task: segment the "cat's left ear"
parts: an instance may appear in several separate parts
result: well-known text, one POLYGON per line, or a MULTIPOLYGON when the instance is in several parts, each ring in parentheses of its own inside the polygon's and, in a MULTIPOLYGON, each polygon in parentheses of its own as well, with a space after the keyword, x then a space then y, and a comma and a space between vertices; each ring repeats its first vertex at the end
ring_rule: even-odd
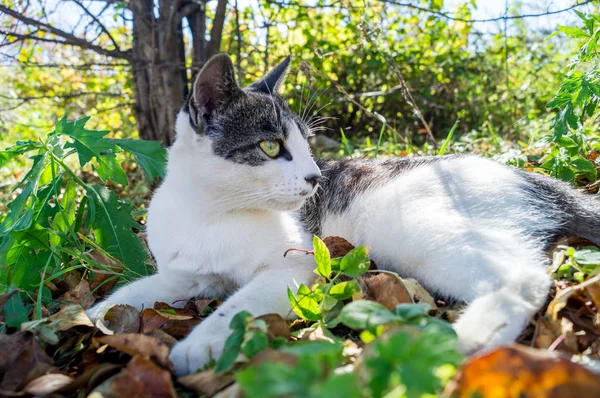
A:
POLYGON ((288 72, 291 59, 291 56, 288 56, 279 64, 263 77, 259 81, 255 82, 249 86, 250 90, 259 91, 270 95, 278 93, 280 89, 284 82, 288 72))

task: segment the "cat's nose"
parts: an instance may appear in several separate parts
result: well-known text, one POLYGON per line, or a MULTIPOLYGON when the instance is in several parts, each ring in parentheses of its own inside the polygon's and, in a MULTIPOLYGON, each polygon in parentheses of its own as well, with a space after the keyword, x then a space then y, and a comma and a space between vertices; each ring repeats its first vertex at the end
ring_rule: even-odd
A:
POLYGON ((313 187, 317 185, 318 181, 319 183, 320 176, 316 174, 314 174, 305 177, 305 181, 309 183, 313 187))

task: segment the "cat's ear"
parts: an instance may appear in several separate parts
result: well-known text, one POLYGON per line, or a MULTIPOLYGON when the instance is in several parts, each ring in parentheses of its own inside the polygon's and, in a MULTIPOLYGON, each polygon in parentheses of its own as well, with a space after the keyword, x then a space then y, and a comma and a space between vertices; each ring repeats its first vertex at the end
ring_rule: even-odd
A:
POLYGON ((258 81, 250 85, 249 88, 255 91, 259 91, 267 94, 271 94, 278 93, 287 75, 289 68, 291 57, 289 56, 284 59, 284 60, 258 81))
POLYGON ((192 89, 192 94, 190 98, 190 113, 193 119, 197 121, 199 126, 200 117, 210 117, 216 112, 226 107, 236 95, 242 92, 235 79, 233 63, 227 54, 218 54, 213 57, 206 63, 197 76, 192 89))

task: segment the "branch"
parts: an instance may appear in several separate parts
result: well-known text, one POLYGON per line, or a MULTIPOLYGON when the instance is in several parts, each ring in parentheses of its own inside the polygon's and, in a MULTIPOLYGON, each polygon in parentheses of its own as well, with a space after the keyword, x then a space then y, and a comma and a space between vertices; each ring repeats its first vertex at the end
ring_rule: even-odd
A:
POLYGON ((117 51, 121 52, 121 50, 119 46, 113 37, 105 26, 101 23, 99 19, 88 10, 80 1, 76 0, 71 0, 79 6, 100 28, 109 38, 117 51))
MULTIPOLYGON (((406 3, 394 0, 377 0, 380 2, 409 8, 435 15, 451 20, 468 23, 481 23, 530 18, 534 18, 539 17, 567 12, 582 6, 593 3, 594 0, 588 0, 578 3, 566 8, 553 11, 549 11, 542 13, 537 13, 517 15, 504 15, 497 17, 486 19, 469 19, 452 16, 451 14, 415 5, 410 3, 406 3)), ((270 0, 265 0, 270 4, 285 7, 293 7, 309 9, 336 8, 363 9, 367 6, 345 6, 339 1, 333 2, 329 4, 313 5, 308 5, 299 3, 270 0)))
POLYGON ((211 29, 210 38, 210 42, 207 57, 209 57, 219 52, 220 48, 221 41, 226 11, 227 4, 227 0, 218 0, 215 16, 213 21, 213 25, 211 29))
POLYGON ((0 99, 1 98, 8 100, 29 101, 41 99, 53 99, 55 98, 66 99, 92 95, 95 96, 113 97, 126 98, 131 98, 128 96, 120 93, 98 92, 78 92, 76 93, 70 93, 58 95, 47 95, 35 96, 19 97, 15 97, 0 95, 0 99))
POLYGON ((48 24, 32 18, 27 17, 16 11, 0 4, 0 11, 30 26, 34 26, 42 30, 60 37, 65 40, 62 40, 43 39, 39 37, 25 34, 11 33, 3 33, 17 37, 23 40, 30 39, 34 39, 40 41, 52 42, 65 45, 70 45, 92 50, 99 54, 116 58, 130 59, 130 50, 125 51, 121 51, 117 49, 113 50, 109 50, 94 44, 84 39, 54 27, 48 24))

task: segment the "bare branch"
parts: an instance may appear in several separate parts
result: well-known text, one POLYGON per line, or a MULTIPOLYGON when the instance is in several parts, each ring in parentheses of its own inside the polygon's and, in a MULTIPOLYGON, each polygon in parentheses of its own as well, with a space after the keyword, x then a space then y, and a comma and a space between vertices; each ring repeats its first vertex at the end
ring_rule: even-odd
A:
POLYGON ((89 11, 87 7, 86 7, 78 0, 70 0, 72 1, 78 5, 84 12, 86 14, 96 23, 101 30, 103 32, 108 36, 117 51, 121 52, 121 50, 119 46, 113 37, 105 26, 100 21, 96 16, 89 11))
POLYGON ((9 32, 9 33, 2 32, 2 33, 14 36, 23 39, 32 39, 40 41, 54 42, 59 44, 76 46, 94 51, 99 54, 116 58, 130 59, 130 50, 124 51, 116 50, 110 50, 94 44, 84 39, 64 31, 53 26, 35 19, 27 17, 19 12, 0 4, 0 12, 3 12, 30 26, 32 26, 44 31, 55 35, 63 39, 62 41, 42 38, 26 34, 22 34, 9 32))
POLYGON ((226 11, 227 5, 227 0, 218 0, 216 11, 210 36, 210 42, 207 56, 209 57, 219 52, 221 43, 222 33, 224 25, 226 11))

